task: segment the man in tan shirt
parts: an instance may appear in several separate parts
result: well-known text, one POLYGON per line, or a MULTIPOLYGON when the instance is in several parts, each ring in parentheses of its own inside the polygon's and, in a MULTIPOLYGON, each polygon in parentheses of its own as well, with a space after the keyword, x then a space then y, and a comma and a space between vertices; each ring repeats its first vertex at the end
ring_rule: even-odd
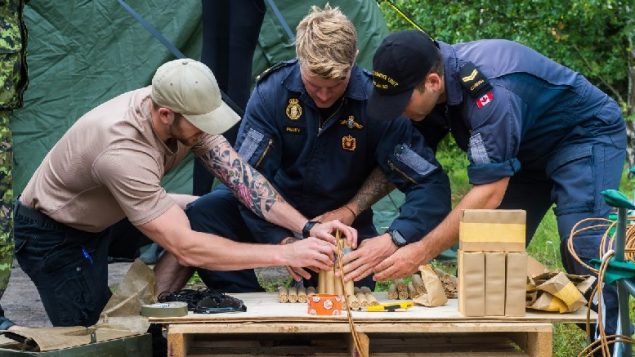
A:
POLYGON ((354 243, 357 237, 355 230, 336 221, 324 223, 310 222, 284 200, 267 180, 240 158, 221 134, 240 119, 221 99, 220 92, 212 72, 202 63, 188 59, 170 61, 157 69, 150 86, 122 94, 93 109, 78 120, 48 153, 16 202, 15 225, 16 256, 21 266, 36 284, 49 318, 55 326, 90 325, 95 323, 111 294, 107 285, 108 227, 126 218, 144 234, 170 252, 156 265, 157 291, 171 290, 171 286, 184 284, 176 264, 219 270, 230 270, 269 266, 284 266, 329 268, 335 249, 332 231, 339 229, 354 243), (208 169, 234 192, 240 201, 255 213, 271 222, 312 237, 289 245, 261 245, 237 243, 215 235, 192 231, 182 207, 195 197, 169 194, 160 185, 162 177, 181 162, 190 150, 205 163, 208 169))

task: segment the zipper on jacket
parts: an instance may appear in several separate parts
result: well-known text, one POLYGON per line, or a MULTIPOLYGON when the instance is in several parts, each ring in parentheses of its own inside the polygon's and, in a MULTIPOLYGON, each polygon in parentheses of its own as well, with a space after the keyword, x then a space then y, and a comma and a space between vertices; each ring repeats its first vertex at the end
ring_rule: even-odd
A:
POLYGON ((262 154, 254 166, 254 168, 258 168, 262 161, 265 157, 270 149, 273 143, 273 139, 270 138, 266 147, 262 154))
POLYGON ((387 162, 389 167, 394 171, 395 171, 398 173, 405 179, 416 185, 417 183, 418 182, 397 167, 391 160, 388 160, 387 162))
POLYGON ((327 126, 333 117, 334 117, 339 113, 343 106, 346 100, 346 98, 343 98, 340 102, 340 103, 336 110, 325 120, 323 125, 319 125, 318 128, 318 137, 322 132, 327 126))

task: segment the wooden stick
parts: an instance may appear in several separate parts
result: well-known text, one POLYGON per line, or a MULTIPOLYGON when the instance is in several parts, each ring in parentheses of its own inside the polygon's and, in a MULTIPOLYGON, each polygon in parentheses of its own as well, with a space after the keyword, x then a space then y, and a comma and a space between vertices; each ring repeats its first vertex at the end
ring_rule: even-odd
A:
POLYGON ((388 292, 388 298, 392 300, 397 300, 399 297, 399 295, 395 284, 391 284, 389 287, 388 292))
POLYGON ((366 292, 365 295, 366 299, 368 303, 368 306, 372 306, 379 305, 379 303, 375 296, 374 296, 372 292, 366 292))
POLYGON ((425 286, 422 279, 420 275, 416 273, 412 275, 412 282, 414 286, 414 287, 418 294, 422 294, 427 292, 425 286))
POLYGON ((344 295, 344 288, 342 284, 342 282, 340 278, 334 276, 335 282, 335 295, 342 296, 344 295))
POLYGON ((326 292, 327 287, 326 286, 326 271, 322 270, 320 270, 318 277, 318 293, 323 294, 327 293, 326 292))
POLYGON ((288 299, 290 303, 294 303, 298 301, 298 295, 297 288, 295 287, 289 287, 288 290, 288 299))
POLYGON ((419 295, 419 294, 415 288, 413 282, 409 282, 407 286, 408 286, 408 294, 410 299, 413 299, 419 295))
POLYGON ((368 306, 368 302, 366 298, 365 294, 360 292, 361 293, 356 294, 356 297, 359 302, 360 306, 362 309, 367 307, 368 306))
POLYGON ((348 298, 351 310, 358 310, 361 308, 360 303, 356 297, 355 295, 349 295, 348 298))
POLYGON ((281 285, 278 289, 278 299, 280 303, 287 303, 288 301, 288 290, 286 287, 282 286, 281 285))
POLYGON ((331 270, 330 271, 326 271, 326 289, 325 293, 328 294, 335 294, 335 277, 334 272, 335 271, 331 270))
POLYGON ((407 293, 407 285, 403 279, 398 279, 394 281, 397 287, 397 291, 400 293, 404 292, 407 293))
POLYGON ((299 287, 297 290, 298 300, 296 300, 300 303, 306 303, 307 301, 307 296, 306 289, 303 287, 299 287))

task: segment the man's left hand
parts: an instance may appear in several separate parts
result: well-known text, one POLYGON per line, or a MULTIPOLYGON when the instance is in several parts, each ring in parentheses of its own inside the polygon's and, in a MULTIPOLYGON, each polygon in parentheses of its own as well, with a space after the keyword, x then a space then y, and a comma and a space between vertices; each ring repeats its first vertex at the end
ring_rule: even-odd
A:
POLYGON ((400 248, 393 254, 384 260, 373 269, 375 274, 373 280, 378 281, 391 280, 405 277, 415 273, 420 265, 427 263, 428 259, 420 253, 419 248, 417 244, 410 244, 400 248))
POLYGON ((349 253, 344 256, 344 272, 346 281, 358 281, 372 273, 375 266, 394 253, 397 249, 389 234, 384 234, 379 236, 364 240, 360 245, 358 249, 349 253))

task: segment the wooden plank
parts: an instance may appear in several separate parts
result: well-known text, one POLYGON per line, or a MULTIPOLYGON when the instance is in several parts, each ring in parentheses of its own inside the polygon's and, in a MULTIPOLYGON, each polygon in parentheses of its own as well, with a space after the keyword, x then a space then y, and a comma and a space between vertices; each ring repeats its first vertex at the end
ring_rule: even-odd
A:
POLYGON ((528 334, 527 348, 526 350, 530 356, 535 357, 546 357, 552 355, 552 343, 553 333, 552 328, 548 331, 536 332, 528 334))
MULTIPOLYGON (((278 303, 277 293, 247 293, 231 295, 243 300, 248 308, 248 312, 216 314, 207 315, 203 314, 191 314, 187 316, 175 318, 150 318, 151 323, 169 324, 203 322, 209 323, 222 322, 308 322, 316 323, 346 322, 346 315, 329 317, 308 315, 305 304, 278 303)), ((586 308, 582 308, 574 313, 560 314, 528 311, 525 317, 466 317, 459 313, 456 299, 450 299, 445 306, 430 308, 416 306, 404 312, 373 312, 357 311, 353 312, 353 317, 356 322, 401 322, 406 321, 423 322, 446 321, 450 322, 463 321, 487 322, 491 321, 514 322, 548 322, 581 323, 586 320, 586 308)), ((389 302, 384 292, 374 294, 380 302, 389 302)), ((597 315, 592 311, 591 320, 596 321, 597 315)))
POLYGON ((167 342, 168 354, 169 357, 185 357, 188 355, 189 347, 193 337, 191 334, 185 334, 171 331, 170 327, 168 326, 167 342))
MULTIPOLYGON (((517 346, 508 338, 501 334, 453 334, 447 335, 429 334, 424 336, 420 335, 406 335, 406 337, 394 337, 404 335, 392 334, 378 334, 369 336, 371 356, 480 356, 528 356, 527 353, 518 351, 517 346)), ((270 356, 290 355, 297 356, 351 356, 350 352, 345 354, 347 334, 324 334, 320 335, 321 340, 314 340, 312 335, 301 335, 298 341, 288 338, 295 335, 267 335, 263 340, 263 335, 251 334, 249 338, 262 339, 251 343, 244 341, 206 341, 198 338, 194 340, 190 349, 190 356, 245 356, 249 355, 270 356)))
MULTIPOLYGON (((506 333, 511 332, 543 332, 552 327, 550 323, 526 323, 496 322, 480 323, 469 322, 461 323, 457 322, 451 323, 431 323, 409 322, 407 323, 356 323, 357 330, 362 333, 368 333, 397 332, 401 334, 408 333, 457 333, 494 332, 506 333)), ((189 324, 177 324, 169 325, 169 332, 184 334, 220 334, 229 333, 233 334, 248 333, 273 334, 280 333, 346 333, 350 332, 348 324, 280 323, 207 323, 201 324, 191 323, 189 324)))
POLYGON ((349 333, 348 340, 348 351, 350 356, 353 357, 369 356, 369 348, 370 344, 368 335, 358 332, 356 336, 358 340, 361 351, 358 351, 353 338, 349 333))

